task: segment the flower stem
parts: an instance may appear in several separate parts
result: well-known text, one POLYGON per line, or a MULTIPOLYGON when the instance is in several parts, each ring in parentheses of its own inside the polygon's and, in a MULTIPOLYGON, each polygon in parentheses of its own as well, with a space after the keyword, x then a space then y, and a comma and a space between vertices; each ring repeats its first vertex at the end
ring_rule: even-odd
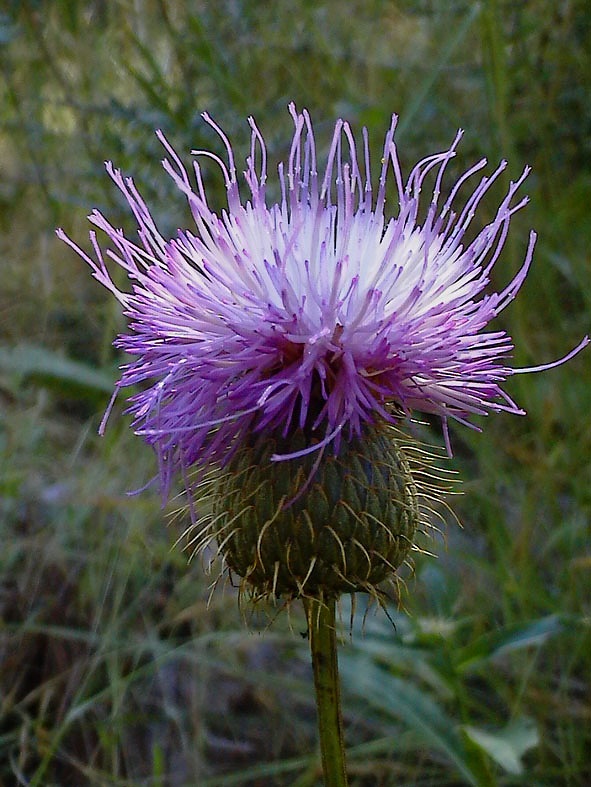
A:
POLYGON ((325 787, 347 787, 342 716, 341 712, 335 620, 335 598, 321 599, 306 599, 304 603, 306 610, 315 686, 320 744, 325 787))

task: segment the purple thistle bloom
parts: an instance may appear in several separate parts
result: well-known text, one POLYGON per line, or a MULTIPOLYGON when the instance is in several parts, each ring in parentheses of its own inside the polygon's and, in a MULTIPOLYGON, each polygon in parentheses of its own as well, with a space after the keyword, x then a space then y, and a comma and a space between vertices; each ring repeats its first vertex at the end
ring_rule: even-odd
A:
POLYGON ((472 427, 470 416, 502 411, 524 414, 500 385, 514 372, 543 370, 568 360, 589 341, 585 339, 562 360, 529 369, 513 369, 506 364, 514 344, 503 330, 488 330, 488 325, 516 296, 529 270, 536 239, 532 231, 522 268, 504 290, 485 293, 492 269, 501 253, 513 214, 525 205, 528 198, 514 199, 529 170, 510 186, 493 219, 468 243, 466 236, 482 198, 507 166, 503 160, 492 174, 480 178, 462 206, 456 207, 461 189, 487 164, 485 158, 470 168, 441 199, 443 177, 461 136, 459 131, 450 149, 421 160, 404 183, 394 142, 395 116, 386 135, 377 194, 372 191, 367 130, 363 130, 362 167, 349 123, 337 120, 323 176, 318 176, 314 136, 309 115, 290 106, 295 128, 287 166, 279 164, 280 202, 269 206, 266 200, 266 152, 264 140, 251 117, 252 143, 244 177, 251 197, 242 203, 231 146, 223 132, 207 115, 202 116, 219 134, 227 149, 227 164, 208 150, 193 153, 212 158, 222 168, 229 205, 219 216, 209 208, 198 162, 194 164, 195 185, 161 132, 157 134, 169 154, 163 167, 189 202, 197 232, 181 231, 172 239, 163 238, 133 182, 107 162, 108 173, 125 196, 137 220, 139 242, 130 241, 97 210, 90 215, 90 223, 107 234, 113 248, 106 254, 126 271, 132 285, 131 293, 119 290, 110 275, 94 232, 90 233, 96 259, 91 258, 59 230, 58 234, 90 264, 95 278, 116 296, 129 320, 130 333, 119 337, 115 345, 134 357, 123 369, 116 389, 141 385, 128 401, 136 432, 157 450, 163 494, 167 495, 173 475, 194 465, 226 464, 249 433, 305 427, 314 440, 302 451, 274 456, 275 461, 304 455, 361 434, 365 425, 381 420, 394 423, 415 410, 441 417, 448 446, 447 421, 450 417, 472 427), (399 204, 396 216, 385 217, 387 172, 393 170, 399 204), (429 173, 435 182, 424 219, 419 218, 421 192, 429 173))

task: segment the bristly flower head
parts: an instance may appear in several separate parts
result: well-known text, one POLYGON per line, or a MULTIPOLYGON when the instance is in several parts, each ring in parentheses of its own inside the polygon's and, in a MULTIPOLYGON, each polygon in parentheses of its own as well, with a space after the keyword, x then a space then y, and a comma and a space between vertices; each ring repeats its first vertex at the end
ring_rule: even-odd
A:
POLYGON ((271 455, 273 461, 338 450, 341 441, 360 438, 366 425, 394 422, 416 410, 470 425, 470 417, 494 411, 522 412, 500 385, 516 370, 507 365, 513 341, 502 329, 489 329, 489 323, 513 300, 527 275, 536 238, 532 231, 522 267, 512 281, 499 292, 488 291, 492 268, 500 257, 512 217, 528 200, 515 197, 529 170, 512 183, 491 221, 468 240, 469 227, 484 195, 506 167, 503 161, 490 175, 473 179, 487 164, 483 159, 467 170, 451 188, 443 186, 444 174, 462 134, 458 133, 449 150, 422 159, 404 182, 394 140, 396 116, 387 132, 377 190, 372 189, 367 131, 359 150, 347 121, 337 120, 324 171, 318 174, 315 142, 309 115, 290 106, 295 128, 287 165, 279 164, 280 202, 269 205, 266 198, 267 158, 263 137, 251 117, 252 142, 244 179, 250 193, 248 201, 241 199, 232 149, 222 130, 204 114, 227 148, 227 161, 208 151, 193 151, 218 163, 225 180, 229 208, 218 214, 209 207, 198 162, 194 163, 194 183, 161 132, 157 133, 168 154, 162 165, 189 202, 197 231, 179 230, 176 238, 164 239, 132 180, 107 163, 108 173, 124 195, 138 223, 138 242, 129 239, 96 210, 89 221, 108 236, 112 247, 106 254, 127 272, 132 291, 121 291, 111 277, 94 232, 90 234, 96 257, 92 259, 59 230, 59 234, 91 265, 94 277, 118 298, 130 323, 130 333, 119 337, 116 345, 132 356, 115 388, 140 385, 128 402, 136 430, 158 453, 162 491, 167 495, 173 475, 196 466, 226 466, 246 439, 255 433, 286 436, 299 427, 307 436, 307 444, 271 455), (388 172, 392 173, 399 198, 395 215, 385 216, 388 172), (422 192, 429 174, 435 186, 421 210, 422 192))

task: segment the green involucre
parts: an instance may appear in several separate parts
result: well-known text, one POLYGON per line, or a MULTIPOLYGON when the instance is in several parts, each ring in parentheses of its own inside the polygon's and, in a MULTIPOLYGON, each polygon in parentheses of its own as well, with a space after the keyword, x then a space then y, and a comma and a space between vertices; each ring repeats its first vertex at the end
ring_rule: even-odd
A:
POLYGON ((315 472, 313 467, 319 455, 312 453, 299 459, 276 462, 269 461, 273 454, 299 450, 307 445, 301 431, 287 439, 257 435, 236 454, 221 482, 214 509, 222 521, 218 542, 229 569, 245 579, 256 596, 275 595, 322 597, 363 590, 373 592, 376 585, 392 575, 409 553, 419 521, 417 493, 407 458, 389 431, 372 427, 359 440, 342 441, 338 457, 327 450, 315 472))

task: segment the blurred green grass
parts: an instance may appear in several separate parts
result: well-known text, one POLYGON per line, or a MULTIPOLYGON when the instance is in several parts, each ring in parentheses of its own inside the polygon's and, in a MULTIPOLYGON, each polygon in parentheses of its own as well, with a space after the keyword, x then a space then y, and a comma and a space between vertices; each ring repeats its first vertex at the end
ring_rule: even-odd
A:
MULTIPOLYGON (((511 178, 531 163, 530 206, 518 215, 496 276, 509 278, 521 262, 530 226, 540 234, 533 269, 519 298, 501 319, 515 340, 517 365, 533 365, 561 356, 590 329, 591 23, 587 2, 431 2, 427 0, 259 3, 235 0, 208 2, 29 0, 4 3, 0 12, 0 517, 0 785, 318 785, 320 781, 308 664, 297 610, 272 622, 259 613, 245 626, 232 588, 210 590, 202 568, 173 546, 183 527, 173 519, 168 529, 153 491, 129 498, 125 491, 143 486, 156 471, 151 455, 115 415, 103 440, 95 435, 118 360, 110 342, 123 323, 115 307, 53 232, 59 224, 80 241, 87 233, 85 215, 96 205, 117 224, 134 230, 102 167, 106 158, 134 176, 167 231, 187 220, 159 163, 162 154, 152 131, 162 127, 179 151, 218 144, 199 118, 205 109, 227 130, 241 159, 248 152, 247 115, 254 114, 275 160, 286 153, 291 123, 285 106, 291 99, 310 110, 321 147, 337 114, 368 127, 372 144, 379 147, 392 110, 400 114, 400 152, 406 170, 422 156, 448 145, 458 127, 467 129, 455 165, 459 171, 480 156, 509 158, 511 178)), ((454 503, 465 529, 451 523, 437 560, 421 556, 403 602, 408 616, 392 610, 396 628, 374 613, 342 653, 351 785, 509 785, 583 787, 591 782, 590 632, 591 366, 588 352, 561 369, 511 379, 510 392, 529 411, 526 419, 497 416, 483 424, 483 434, 454 429, 455 467, 464 479, 464 496, 454 503)), ((212 170, 207 193, 223 204, 224 187, 212 170)))

